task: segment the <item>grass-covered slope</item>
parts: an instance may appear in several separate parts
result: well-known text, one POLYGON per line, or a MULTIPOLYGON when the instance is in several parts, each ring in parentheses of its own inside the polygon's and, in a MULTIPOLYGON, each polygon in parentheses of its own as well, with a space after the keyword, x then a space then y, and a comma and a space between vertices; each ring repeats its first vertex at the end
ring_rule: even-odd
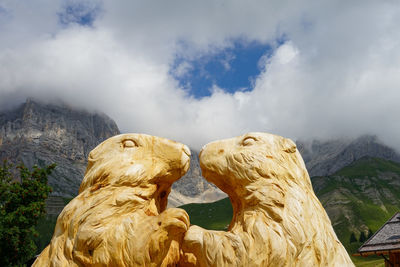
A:
MULTIPOLYGON (((396 212, 400 210, 400 164, 398 163, 378 158, 373 158, 365 157, 340 170, 332 176, 324 177, 313 177, 312 181, 315 192, 326 210, 332 222, 334 228, 339 238, 350 254, 355 253, 357 249, 363 243, 364 237, 368 238, 368 235, 375 232, 396 212), (351 234, 357 240, 352 239, 351 234)), ((358 257, 352 257, 358 266, 365 266, 365 260, 358 257)), ((378 261, 381 265, 383 261, 378 261)))
MULTIPOLYGON (((374 232, 380 228, 395 212, 400 210, 400 164, 395 162, 377 158, 363 158, 342 169, 333 175, 325 177, 312 177, 312 181, 315 192, 326 210, 332 222, 334 228, 339 238, 350 254, 355 253, 358 247, 363 243, 359 241, 363 231, 364 236, 368 237, 369 232, 374 232), (352 233, 355 238, 350 243, 352 233)), ((216 230, 224 230, 230 222, 232 217, 232 208, 229 199, 227 198, 213 203, 199 204, 190 204, 180 207, 187 211, 190 217, 191 223, 207 229, 216 230)), ((366 258, 352 257, 357 266, 384 266, 382 260, 378 258, 366 258)))
POLYGON ((342 175, 351 178, 355 178, 363 176, 373 177, 374 176, 378 176, 381 172, 385 173, 390 172, 400 175, 400 164, 396 162, 383 159, 379 158, 364 157, 364 158, 354 162, 348 166, 345 167, 337 172, 336 175, 342 175))
POLYGON ((325 208, 339 237, 347 247, 350 245, 350 236, 353 232, 358 239, 362 231, 366 236, 370 229, 373 233, 377 230, 396 212, 400 210, 400 164, 398 163, 376 158, 362 158, 331 176, 325 177, 313 177, 312 180, 316 194, 325 208))
POLYGON ((229 198, 227 198, 211 203, 207 203, 199 204, 197 203, 187 204, 179 207, 186 210, 189 215, 191 223, 202 227, 206 229, 213 230, 226 230, 231 222, 233 210, 231 204, 229 198))

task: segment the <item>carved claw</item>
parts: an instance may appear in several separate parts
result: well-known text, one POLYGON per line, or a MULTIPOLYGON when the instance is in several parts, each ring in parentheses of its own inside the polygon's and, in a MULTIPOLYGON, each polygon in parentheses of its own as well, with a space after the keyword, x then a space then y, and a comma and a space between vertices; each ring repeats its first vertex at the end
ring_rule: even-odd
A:
POLYGON ((159 223, 161 227, 166 228, 175 228, 175 231, 181 232, 185 232, 189 229, 190 223, 189 217, 185 210, 177 208, 170 208, 161 213, 159 217, 159 223))
POLYGON ((203 242, 204 229, 198 226, 194 225, 192 225, 188 230, 185 235, 184 240, 184 247, 188 247, 188 248, 192 246, 198 245, 202 246, 203 242))

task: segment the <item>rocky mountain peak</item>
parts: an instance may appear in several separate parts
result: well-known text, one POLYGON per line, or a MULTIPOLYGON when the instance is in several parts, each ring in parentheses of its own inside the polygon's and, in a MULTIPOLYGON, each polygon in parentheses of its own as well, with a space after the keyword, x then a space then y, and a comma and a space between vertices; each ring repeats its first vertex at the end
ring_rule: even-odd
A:
POLYGON ((400 162, 400 155, 393 149, 381 142, 377 136, 373 135, 364 135, 357 138, 346 138, 327 140, 323 141, 319 140, 307 141, 297 141, 297 145, 302 155, 308 169, 310 176, 323 176, 330 175, 357 160, 364 157, 373 157, 400 162))
POLYGON ((76 195, 85 170, 88 153, 101 142, 111 136, 119 134, 119 130, 115 122, 104 114, 91 113, 86 111, 73 109, 65 105, 44 104, 29 98, 25 103, 12 110, 0 112, 0 159, 7 159, 14 163, 22 162, 30 168, 35 164, 42 165, 57 162, 57 168, 48 180, 56 195, 71 196, 76 195))
POLYGON ((199 152, 192 149, 191 151, 192 155, 191 156, 190 167, 188 171, 182 178, 175 182, 172 186, 172 190, 169 196, 169 206, 177 206, 188 203, 197 203, 210 202, 218 200, 227 197, 227 195, 214 185, 210 183, 202 177, 199 160, 199 152))

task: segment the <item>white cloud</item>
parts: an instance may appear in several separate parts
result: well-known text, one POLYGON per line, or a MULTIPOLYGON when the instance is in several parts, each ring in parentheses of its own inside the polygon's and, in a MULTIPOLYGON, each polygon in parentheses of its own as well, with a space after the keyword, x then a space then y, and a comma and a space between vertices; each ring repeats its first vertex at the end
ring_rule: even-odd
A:
POLYGON ((296 57, 298 53, 298 49, 289 42, 280 46, 277 50, 275 54, 273 59, 279 64, 285 65, 286 64, 290 62, 296 57))
MULTIPOLYGON (((72 105, 103 112, 114 118, 123 131, 142 132, 168 137, 198 147, 211 140, 237 135, 249 131, 267 131, 295 138, 317 137, 321 138, 342 135, 354 136, 365 133, 376 133, 387 142, 400 148, 400 126, 398 122, 400 91, 400 34, 398 27, 400 20, 400 6, 394 2, 370 1, 341 3, 333 1, 301 1, 287 5, 280 1, 203 1, 199 2, 177 1, 105 1, 92 27, 76 25, 60 25, 58 15, 65 6, 63 2, 40 0, 34 4, 29 1, 0 1, 0 106, 4 108, 29 96, 49 101, 60 99, 72 105), (231 40, 239 39, 268 42, 276 48, 273 55, 260 60, 262 72, 254 81, 254 91, 229 94, 218 88, 212 88, 212 96, 199 99, 191 98, 170 75, 175 56, 194 58, 231 46, 231 40), (284 37, 287 41, 282 46, 274 40, 284 37)), ((191 66, 183 65, 175 69, 177 76, 184 74, 191 66)), ((88 4, 99 3, 91 0, 88 4)))
POLYGON ((181 78, 185 76, 193 67, 191 64, 186 61, 184 61, 180 63, 172 70, 173 72, 173 76, 178 77, 176 78, 181 78))

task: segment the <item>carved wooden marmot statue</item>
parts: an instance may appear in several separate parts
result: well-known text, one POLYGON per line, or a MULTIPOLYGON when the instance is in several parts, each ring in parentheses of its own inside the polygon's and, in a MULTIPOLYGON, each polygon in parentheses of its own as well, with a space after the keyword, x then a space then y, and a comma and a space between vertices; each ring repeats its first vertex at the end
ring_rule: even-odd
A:
POLYGON ((346 251, 336 236, 326 213, 313 191, 309 176, 302 158, 295 145, 291 140, 279 136, 263 133, 250 133, 243 136, 210 143, 203 148, 200 154, 200 165, 204 177, 229 195, 233 208, 233 218, 227 232, 219 231, 209 231, 197 226, 191 226, 185 236, 183 245, 184 257, 181 262, 181 266, 309 266, 354 266, 346 251))
POLYGON ((190 151, 185 145, 162 138, 152 136, 136 134, 123 134, 111 138, 103 142, 90 153, 86 172, 79 191, 79 195, 66 206, 58 218, 54 234, 50 244, 40 255, 32 266, 52 266, 56 267, 71 266, 166 266, 175 264, 179 261, 180 253, 180 244, 189 225, 189 219, 187 214, 184 210, 175 208, 165 210, 172 183, 185 174, 189 167, 190 151))

